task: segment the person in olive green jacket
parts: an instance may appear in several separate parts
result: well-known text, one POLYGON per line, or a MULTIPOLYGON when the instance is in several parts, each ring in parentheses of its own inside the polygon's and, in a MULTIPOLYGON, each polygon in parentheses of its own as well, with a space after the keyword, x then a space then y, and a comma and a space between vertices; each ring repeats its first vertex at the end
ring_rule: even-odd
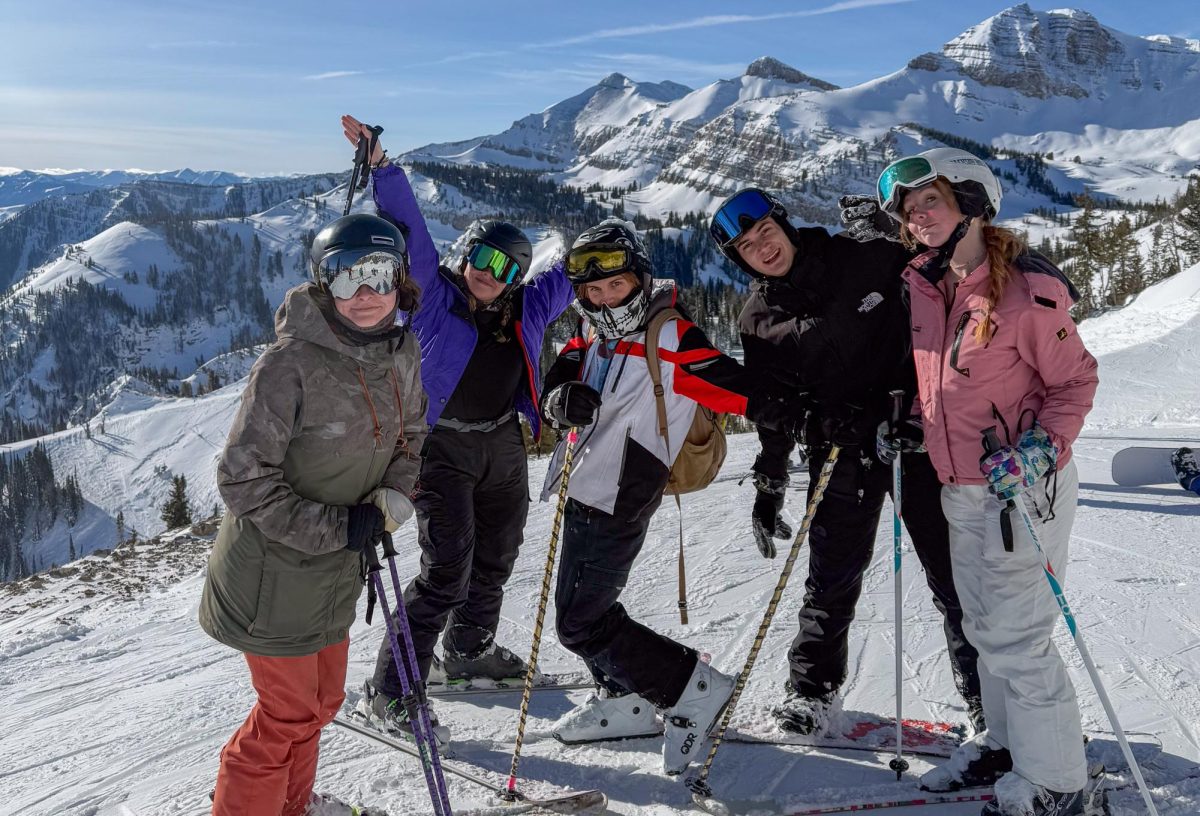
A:
POLYGON ((199 615, 202 628, 215 639, 245 653, 258 700, 246 721, 224 747, 214 797, 213 816, 276 814, 303 816, 320 797, 312 794, 321 728, 331 721, 343 702, 350 627, 364 582, 365 547, 374 547, 385 531, 397 529, 413 512, 408 497, 419 472, 427 403, 420 381, 418 343, 394 322, 397 308, 414 309, 418 291, 408 277, 404 240, 398 228, 373 215, 352 215, 333 222, 317 235, 311 251, 314 281, 290 290, 276 316, 277 339, 255 364, 218 467, 218 488, 227 507, 209 562, 199 615))

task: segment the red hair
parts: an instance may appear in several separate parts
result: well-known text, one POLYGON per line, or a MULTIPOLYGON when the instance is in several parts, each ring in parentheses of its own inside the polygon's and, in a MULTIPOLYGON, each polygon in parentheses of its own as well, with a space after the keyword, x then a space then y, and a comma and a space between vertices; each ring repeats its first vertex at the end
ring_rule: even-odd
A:
MULTIPOLYGON (((974 333, 977 342, 984 344, 990 341, 994 331, 991 315, 1003 293, 1010 277, 1010 265, 1028 248, 1023 236, 1008 229, 995 226, 985 219, 983 226, 983 235, 989 266, 989 277, 985 305, 979 322, 974 333)), ((940 192, 947 201, 957 203, 953 188, 945 178, 938 176, 931 185, 940 192)), ((908 228, 906 221, 901 221, 901 242, 912 251, 920 245, 908 228)), ((900 202, 900 210, 903 214, 903 197, 900 202)))

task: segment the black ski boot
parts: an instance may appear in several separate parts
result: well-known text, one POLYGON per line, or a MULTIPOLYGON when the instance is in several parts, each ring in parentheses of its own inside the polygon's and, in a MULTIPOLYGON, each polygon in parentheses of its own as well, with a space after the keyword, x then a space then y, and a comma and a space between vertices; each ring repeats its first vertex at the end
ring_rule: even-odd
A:
POLYGON ((1012 770, 1012 758, 1008 749, 991 740, 985 731, 963 742, 943 765, 926 772, 920 779, 921 790, 945 792, 970 787, 984 787, 993 785, 1001 777, 1012 770))
MULTIPOLYGON (((368 680, 364 685, 363 695, 356 708, 356 713, 368 722, 371 726, 384 733, 403 736, 409 739, 413 739, 413 731, 408 712, 400 698, 393 698, 382 692, 377 691, 368 680)), ((450 742, 450 731, 448 727, 441 726, 431 705, 427 700, 426 705, 434 736, 440 749, 444 747, 450 742)))
MULTIPOLYGON (((1039 786, 1032 786, 1032 795, 1027 790, 1014 800, 1002 800, 1002 794, 998 792, 995 798, 987 803, 981 812, 981 816, 1084 816, 1084 791, 1058 792, 1039 786)), ((1030 784, 1023 780, 1025 787, 1030 784)))
MULTIPOLYGON (((483 631, 473 627, 458 626, 451 627, 443 641, 444 655, 439 665, 448 685, 469 684, 476 679, 517 684, 523 683, 528 668, 526 662, 508 649, 495 643, 493 634, 484 630, 481 636, 472 637, 479 645, 469 651, 458 651, 451 645, 454 641, 453 635, 457 635, 459 640, 465 639, 464 630, 468 630, 471 636, 483 631)), ((536 685, 541 678, 540 672, 534 679, 536 685)), ((431 681, 435 677, 431 671, 431 681)))
POLYGON ((780 729, 786 732, 802 735, 821 735, 827 728, 832 718, 841 709, 841 700, 836 690, 817 696, 805 696, 796 691, 790 680, 785 685, 785 698, 782 704, 772 708, 772 713, 780 729))

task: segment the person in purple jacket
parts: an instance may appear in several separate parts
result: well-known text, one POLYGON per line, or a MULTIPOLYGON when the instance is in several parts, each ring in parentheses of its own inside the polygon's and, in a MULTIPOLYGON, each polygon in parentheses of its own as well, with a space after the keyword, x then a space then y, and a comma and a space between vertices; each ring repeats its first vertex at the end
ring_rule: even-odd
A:
MULTIPOLYGON (((494 641, 505 587, 522 541, 529 500, 526 454, 517 414, 527 417, 535 438, 539 436, 540 351, 546 327, 566 309, 575 295, 561 262, 526 281, 533 252, 528 238, 514 225, 496 221, 477 222, 468 230, 465 252, 451 267, 439 266, 439 257, 405 172, 378 146, 370 159, 378 214, 407 230, 411 279, 420 286, 419 306, 407 319, 421 347, 421 380, 428 395, 430 432, 423 451, 423 466, 413 493, 422 558, 420 572, 403 595, 423 681, 445 682, 482 677, 497 680, 524 678, 525 661, 494 641), (443 660, 435 663, 434 647, 442 634, 443 660)), ((373 677, 368 683, 360 711, 378 725, 392 732, 410 730, 401 697, 400 681, 385 637, 373 677)), ((341 121, 347 139, 354 144, 369 131, 356 119, 346 115, 341 121)), ((448 731, 438 726, 438 740, 448 740, 448 731)))

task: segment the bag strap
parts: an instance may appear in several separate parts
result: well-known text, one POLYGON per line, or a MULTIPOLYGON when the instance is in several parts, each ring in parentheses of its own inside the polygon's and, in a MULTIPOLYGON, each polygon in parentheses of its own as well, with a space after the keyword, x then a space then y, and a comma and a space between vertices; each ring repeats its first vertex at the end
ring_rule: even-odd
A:
MULTIPOLYGON (((647 365, 653 385, 657 411, 658 433, 663 437, 667 450, 667 455, 670 456, 670 447, 667 412, 658 351, 659 337, 663 326, 671 319, 683 319, 682 314, 675 309, 667 307, 657 312, 651 319, 647 327, 645 344, 647 365)), ((675 493, 679 522, 679 546, 677 562, 678 574, 678 606, 681 624, 688 625, 683 527, 681 502, 679 495, 675 493)), ((674 461, 669 468, 669 482, 673 474, 674 461)))

